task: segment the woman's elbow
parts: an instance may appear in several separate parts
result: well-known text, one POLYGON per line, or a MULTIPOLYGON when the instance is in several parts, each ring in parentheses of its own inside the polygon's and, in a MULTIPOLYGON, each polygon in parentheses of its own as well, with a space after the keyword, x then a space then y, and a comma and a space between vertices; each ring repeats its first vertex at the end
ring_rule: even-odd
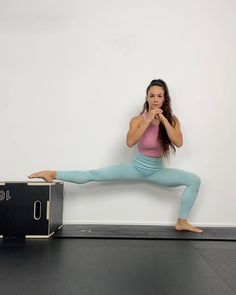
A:
POLYGON ((128 147, 132 147, 132 143, 131 142, 130 137, 131 136, 127 135, 126 140, 126 144, 128 147))
POLYGON ((127 146, 131 148, 133 145, 131 142, 127 141, 126 142, 127 146))
POLYGON ((179 143, 174 145, 179 148, 182 146, 183 146, 183 142, 179 143))
POLYGON ((181 133, 180 139, 179 137, 177 144, 176 142, 175 146, 176 144, 176 147, 181 148, 179 147, 183 146, 183 137, 181 133))
POLYGON ((127 137, 126 140, 126 145, 131 148, 134 144, 131 140, 131 139, 127 137))

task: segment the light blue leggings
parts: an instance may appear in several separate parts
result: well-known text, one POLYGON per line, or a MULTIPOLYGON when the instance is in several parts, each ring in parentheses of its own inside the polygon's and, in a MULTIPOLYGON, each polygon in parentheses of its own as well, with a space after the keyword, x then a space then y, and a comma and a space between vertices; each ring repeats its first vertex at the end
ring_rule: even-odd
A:
POLYGON ((191 172, 183 170, 170 168, 164 168, 163 163, 163 157, 158 158, 146 156, 137 151, 130 162, 101 168, 88 170, 56 171, 56 179, 69 182, 81 184, 87 183, 93 181, 126 180, 143 180, 160 185, 170 187, 186 186, 186 187, 182 195, 179 214, 179 218, 187 219, 191 209, 196 199, 199 189, 201 181, 199 176, 191 172))

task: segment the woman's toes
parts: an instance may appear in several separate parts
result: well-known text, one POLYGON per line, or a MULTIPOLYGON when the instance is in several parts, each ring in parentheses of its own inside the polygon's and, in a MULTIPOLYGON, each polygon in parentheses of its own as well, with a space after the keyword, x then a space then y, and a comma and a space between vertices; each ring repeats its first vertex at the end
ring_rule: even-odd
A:
POLYGON ((191 227, 192 231, 196 232, 200 232, 198 233, 203 232, 203 230, 199 228, 192 226, 191 227))
POLYGON ((35 178, 36 177, 35 174, 37 173, 34 173, 30 175, 29 174, 28 178, 35 178))
POLYGON ((203 232, 203 230, 202 229, 198 229, 197 227, 197 232, 203 232))

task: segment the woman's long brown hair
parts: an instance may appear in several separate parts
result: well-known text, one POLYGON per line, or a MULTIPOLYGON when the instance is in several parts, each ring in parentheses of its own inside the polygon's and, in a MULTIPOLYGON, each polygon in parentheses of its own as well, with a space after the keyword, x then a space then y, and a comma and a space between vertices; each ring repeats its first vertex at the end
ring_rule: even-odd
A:
MULTIPOLYGON (((146 90, 146 96, 148 96, 148 92, 151 86, 159 86, 163 88, 164 92, 164 100, 163 104, 161 108, 163 110, 163 114, 167 119, 169 122, 173 127, 175 126, 175 122, 172 111, 171 106, 171 99, 169 93, 169 91, 167 85, 163 80, 159 79, 155 80, 152 80, 148 86, 146 90)), ((163 157, 169 158, 170 154, 170 150, 172 149, 174 153, 176 152, 176 148, 175 147, 170 140, 163 124, 160 122, 159 128, 159 133, 157 139, 158 141, 159 139, 162 147, 163 155, 163 157)), ((139 115, 143 114, 145 111, 149 112, 149 106, 147 100, 146 100, 143 106, 143 109, 139 115)))

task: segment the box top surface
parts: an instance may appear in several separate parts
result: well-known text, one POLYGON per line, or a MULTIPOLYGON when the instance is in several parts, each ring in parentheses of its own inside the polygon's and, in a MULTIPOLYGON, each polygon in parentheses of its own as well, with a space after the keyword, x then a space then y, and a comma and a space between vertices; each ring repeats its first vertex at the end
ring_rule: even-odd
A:
POLYGON ((15 184, 26 183, 30 185, 55 185, 56 183, 63 184, 63 182, 53 182, 51 183, 43 181, 0 181, 0 185, 4 185, 10 183, 15 184))

